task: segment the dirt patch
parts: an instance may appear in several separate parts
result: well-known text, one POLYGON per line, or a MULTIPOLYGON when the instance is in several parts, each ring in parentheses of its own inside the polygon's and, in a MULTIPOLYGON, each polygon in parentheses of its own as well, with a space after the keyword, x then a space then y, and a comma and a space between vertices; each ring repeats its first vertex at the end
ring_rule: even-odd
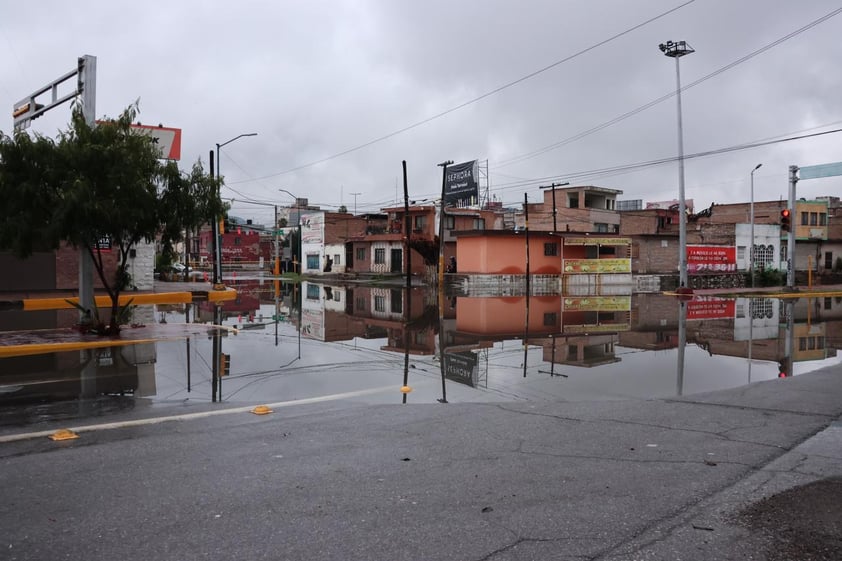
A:
POLYGON ((842 477, 821 480, 788 490, 753 504, 740 513, 739 523, 763 534, 769 546, 765 557, 770 561, 839 561, 842 557, 842 477))

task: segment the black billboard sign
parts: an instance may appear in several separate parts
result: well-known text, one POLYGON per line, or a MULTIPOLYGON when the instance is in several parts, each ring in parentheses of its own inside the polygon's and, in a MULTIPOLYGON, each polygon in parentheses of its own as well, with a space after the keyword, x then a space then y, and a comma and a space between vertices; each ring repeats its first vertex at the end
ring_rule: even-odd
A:
POLYGON ((477 164, 476 160, 471 161, 449 166, 447 168, 445 178, 444 200, 446 204, 462 200, 474 198, 478 198, 478 184, 476 176, 477 164))
POLYGON ((445 377, 453 381, 473 387, 476 385, 478 374, 478 362, 476 354, 470 351, 461 353, 444 353, 445 371, 445 377))

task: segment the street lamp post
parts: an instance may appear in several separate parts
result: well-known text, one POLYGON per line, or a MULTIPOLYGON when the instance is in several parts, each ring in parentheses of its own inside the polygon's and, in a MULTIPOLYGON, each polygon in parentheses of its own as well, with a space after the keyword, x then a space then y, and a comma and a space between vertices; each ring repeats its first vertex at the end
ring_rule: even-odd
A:
MULTIPOLYGON (((214 250, 214 259, 213 282, 214 286, 221 285, 222 281, 222 246, 219 228, 219 220, 215 220, 212 226, 212 231, 214 250)), ((221 179, 220 172, 219 154, 220 148, 237 140, 240 138, 250 136, 256 136, 258 133, 245 133, 237 136, 225 142, 216 144, 216 175, 218 180, 221 179)))
POLYGON ((686 244, 686 209, 684 189, 684 163, 682 117, 680 71, 679 59, 683 56, 696 52, 684 41, 668 41, 659 45, 660 50, 667 56, 675 59, 676 65, 676 85, 678 136, 679 191, 679 284, 681 289, 688 289, 686 244))
POLYGON ((301 273, 302 246, 301 215, 300 217, 301 209, 299 203, 299 198, 294 194, 289 191, 282 188, 278 188, 278 191, 285 193, 291 196, 295 200, 296 208, 297 221, 298 239, 298 250, 299 268, 297 272, 301 273))
POLYGON ((755 285, 755 234, 754 225, 755 221, 754 210, 754 174, 762 165, 762 163, 758 163, 750 174, 750 245, 750 275, 752 289, 755 285))

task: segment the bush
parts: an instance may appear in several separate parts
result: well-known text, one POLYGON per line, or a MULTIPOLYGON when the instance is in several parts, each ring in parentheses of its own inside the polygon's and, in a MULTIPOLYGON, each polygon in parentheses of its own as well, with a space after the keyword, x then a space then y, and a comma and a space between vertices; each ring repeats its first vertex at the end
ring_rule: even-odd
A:
POLYGON ((776 269, 767 269, 763 268, 758 270, 755 275, 755 279, 756 285, 762 287, 783 286, 786 282, 786 273, 776 269))

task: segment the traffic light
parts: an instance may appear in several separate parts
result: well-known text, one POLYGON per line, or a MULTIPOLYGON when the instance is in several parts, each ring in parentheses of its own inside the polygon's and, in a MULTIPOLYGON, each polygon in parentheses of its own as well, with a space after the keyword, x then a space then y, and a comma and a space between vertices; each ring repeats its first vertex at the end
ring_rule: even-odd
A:
POLYGON ((230 354, 220 353, 220 361, 219 376, 230 376, 230 354))
POLYGON ((789 209, 782 209, 780 214, 781 216, 780 221, 781 231, 789 232, 791 228, 791 213, 789 209))

